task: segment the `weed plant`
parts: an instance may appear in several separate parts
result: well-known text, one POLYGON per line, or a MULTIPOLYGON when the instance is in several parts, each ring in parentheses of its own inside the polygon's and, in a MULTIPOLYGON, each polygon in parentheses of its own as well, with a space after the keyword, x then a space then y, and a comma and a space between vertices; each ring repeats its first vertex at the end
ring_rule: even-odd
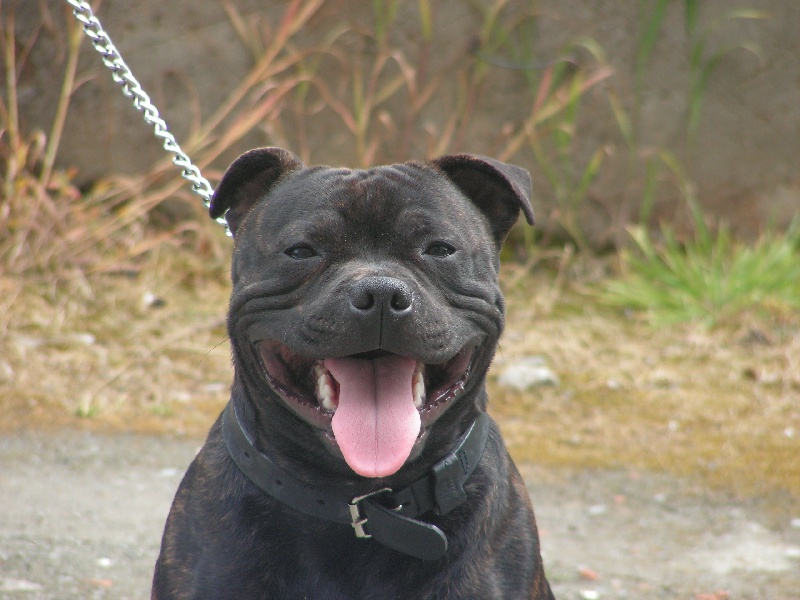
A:
MULTIPOLYGON (((394 0, 373 1, 372 28, 336 16, 326 38, 309 39, 303 32, 313 18, 331 18, 327 0, 291 0, 285 4, 281 15, 242 16, 231 1, 221 3, 240 40, 253 59, 251 70, 218 108, 197 123, 180 145, 213 182, 219 160, 245 149, 241 146, 244 136, 259 130, 272 144, 290 147, 308 162, 315 162, 313 145, 306 134, 323 120, 332 126, 358 167, 468 150, 476 116, 482 109, 483 90, 497 84, 497 77, 523 79, 530 93, 529 109, 500 132, 486 152, 510 161, 523 151, 535 151, 546 171, 559 206, 549 217, 562 224, 576 240, 583 240, 573 215, 601 164, 596 156, 573 185, 571 155, 581 96, 613 74, 603 63, 580 67, 559 55, 545 63, 535 55, 530 34, 536 11, 510 11, 505 0, 488 3, 464 2, 481 23, 478 37, 450 50, 446 60, 434 67, 430 58, 436 23, 434 6, 426 0, 416 2, 416 36, 396 32, 400 4, 394 0)), ((4 163, 0 228, 0 258, 10 273, 41 273, 63 278, 70 274, 134 270, 142 257, 159 244, 186 246, 208 258, 225 256, 227 245, 202 215, 202 209, 166 156, 147 173, 131 176, 110 175, 83 193, 74 186, 75 172, 55 167, 58 145, 74 90, 87 79, 77 72, 82 33, 73 19, 69 19, 62 88, 57 113, 49 130, 20 131, 16 82, 34 45, 41 41, 38 30, 22 41, 15 39, 13 8, 4 7, 5 98, 0 99, 0 162, 4 163), (181 203, 191 218, 164 227, 163 213, 158 210, 166 201, 181 203)), ((585 39, 577 44, 587 48, 598 47, 585 39)))
POLYGON ((741 315, 749 310, 786 312, 800 309, 800 228, 796 223, 785 235, 766 235, 753 245, 737 243, 724 225, 713 235, 706 230, 699 230, 692 239, 681 242, 669 226, 661 226, 662 241, 658 246, 644 227, 638 225, 629 229, 637 248, 622 252, 623 274, 621 279, 608 281, 606 299, 614 304, 643 311, 655 325, 664 325, 689 321, 699 322, 710 326, 741 315))
MULTIPOLYGON (((687 52, 689 88, 686 104, 687 108, 686 126, 690 148, 695 138, 709 81, 722 59, 735 50, 746 50, 760 59, 760 51, 757 46, 745 41, 737 41, 718 48, 710 48, 710 40, 727 22, 735 20, 762 20, 770 17, 767 12, 750 8, 737 7, 728 10, 701 26, 698 16, 700 0, 683 0, 683 7, 685 34, 687 38, 687 52)), ((642 32, 637 53, 635 70, 637 103, 641 101, 642 88, 647 72, 647 67, 657 40, 661 33, 666 10, 670 0, 641 0, 642 18, 642 32)))
MULTIPOLYGON (((800 219, 796 219, 784 234, 768 232, 753 244, 737 241, 723 222, 715 232, 710 229, 691 185, 684 179, 681 187, 692 217, 692 228, 688 237, 681 238, 671 226, 662 223, 659 240, 642 225, 628 227, 635 248, 623 250, 620 254, 622 277, 607 282, 600 297, 611 304, 643 312, 652 323, 659 326, 692 321, 709 327, 741 316, 752 311, 770 314, 785 314, 800 309, 800 219)), ((678 170, 678 164, 666 157, 673 169, 678 170)))
MULTIPOLYGON (((759 288, 772 299, 777 284, 749 277, 753 291, 746 295, 730 278, 749 278, 735 269, 770 266, 764 277, 776 275, 781 251, 774 256, 768 251, 785 238, 766 238, 753 250, 737 244, 725 227, 712 236, 705 227, 696 199, 691 199, 696 237, 683 242, 666 226, 659 246, 645 227, 656 197, 665 163, 678 173, 677 159, 662 150, 641 148, 636 110, 626 109, 612 83, 614 74, 599 43, 582 37, 547 61, 535 53, 537 10, 512 11, 505 0, 488 3, 464 1, 481 22, 477 38, 452 51, 449 59, 434 69, 429 59, 436 23, 434 5, 426 0, 416 2, 416 36, 399 35, 395 29, 401 6, 396 0, 374 0, 371 28, 339 19, 326 38, 309 40, 302 33, 312 19, 324 16, 328 0, 290 0, 279 16, 242 17, 231 2, 222 2, 231 23, 252 58, 252 69, 219 107, 197 124, 182 146, 213 180, 216 161, 237 151, 246 134, 260 129, 272 143, 289 146, 311 163, 315 152, 306 133, 321 119, 336 121, 344 145, 355 150, 355 163, 360 166, 466 150, 484 90, 497 83, 498 74, 518 78, 530 99, 519 119, 499 132, 489 152, 503 160, 532 155, 545 180, 537 192, 551 195, 550 227, 559 226, 578 250, 591 250, 578 215, 605 163, 608 147, 595 148, 580 159, 575 152, 582 101, 590 90, 606 92, 628 152, 631 179, 641 178, 639 226, 630 228, 635 248, 621 255, 625 280, 610 287, 618 302, 662 315, 661 304, 680 316, 654 318, 660 322, 695 317, 713 321, 739 306, 733 290, 754 299, 759 288), (588 67, 574 57, 589 56, 588 67), (648 293, 641 287, 649 280, 653 287, 648 293), (445 114, 443 120, 431 120, 432 114, 445 114), (342 76, 323 77, 331 69, 342 76)), ((63 78, 56 115, 48 130, 20 131, 16 82, 39 32, 23 40, 15 40, 13 8, 5 8, 2 23, 6 95, 0 101, 0 158, 4 164, 0 208, 0 258, 7 273, 40 274, 57 279, 100 272, 129 272, 137 270, 142 258, 163 244, 189 248, 199 259, 195 268, 223 270, 228 246, 166 157, 147 173, 135 176, 109 176, 84 194, 75 187, 73 171, 56 168, 55 156, 76 83, 85 79, 77 73, 81 31, 69 18, 63 78), (164 227, 158 209, 166 200, 182 202, 193 217, 164 227)), ((696 1, 684 1, 692 85, 687 117, 690 134, 695 129, 708 79, 722 56, 743 44, 710 52, 708 36, 726 20, 764 18, 760 11, 732 10, 703 28, 698 23, 696 1)), ((642 34, 636 65, 637 90, 641 85, 666 11, 666 0, 643 2, 642 34)), ((534 238, 528 231, 522 241, 528 254, 534 254, 534 238)), ((780 295, 775 301, 792 304, 780 295)))

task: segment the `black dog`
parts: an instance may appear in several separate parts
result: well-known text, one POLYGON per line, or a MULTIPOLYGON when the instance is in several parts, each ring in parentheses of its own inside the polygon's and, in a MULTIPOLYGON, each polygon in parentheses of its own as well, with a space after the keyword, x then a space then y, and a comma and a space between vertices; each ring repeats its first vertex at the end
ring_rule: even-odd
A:
POLYGON ((526 490, 486 409, 485 376, 504 324, 504 302, 498 286, 498 250, 521 210, 532 224, 529 174, 521 168, 473 155, 446 156, 433 161, 354 170, 304 166, 286 150, 272 148, 249 151, 231 165, 213 197, 211 216, 225 215, 235 239, 232 266, 233 289, 228 324, 236 372, 230 401, 180 485, 167 522, 154 577, 153 600, 547 599, 553 597, 543 572, 534 517, 526 490))

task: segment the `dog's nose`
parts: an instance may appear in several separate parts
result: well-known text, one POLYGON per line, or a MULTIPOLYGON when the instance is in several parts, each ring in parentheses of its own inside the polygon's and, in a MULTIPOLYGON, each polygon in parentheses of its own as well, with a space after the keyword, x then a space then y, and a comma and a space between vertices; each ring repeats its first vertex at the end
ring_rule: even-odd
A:
POLYGON ((365 277, 355 282, 350 290, 350 303, 357 313, 362 314, 370 313, 376 306, 378 311, 384 311, 398 316, 411 310, 413 305, 413 294, 411 288, 401 280, 389 277, 365 277))

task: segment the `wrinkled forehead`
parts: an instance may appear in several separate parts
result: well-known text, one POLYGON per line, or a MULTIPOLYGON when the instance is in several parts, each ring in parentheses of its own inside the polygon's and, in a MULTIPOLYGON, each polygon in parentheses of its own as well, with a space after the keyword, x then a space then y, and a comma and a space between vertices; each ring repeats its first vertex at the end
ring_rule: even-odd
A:
POLYGON ((445 177, 432 169, 416 164, 405 164, 376 167, 364 170, 313 168, 294 173, 275 188, 269 195, 287 221, 322 213, 334 213, 349 221, 360 221, 377 223, 396 222, 402 218, 412 218, 416 215, 435 213, 437 218, 456 221, 465 219, 476 212, 455 186, 445 177))

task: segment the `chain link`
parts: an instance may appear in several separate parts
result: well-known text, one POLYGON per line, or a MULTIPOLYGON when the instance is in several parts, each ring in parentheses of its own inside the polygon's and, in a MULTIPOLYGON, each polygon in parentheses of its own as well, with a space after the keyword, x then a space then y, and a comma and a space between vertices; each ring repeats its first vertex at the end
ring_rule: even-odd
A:
MULTIPOLYGON (((210 205, 213 189, 210 184, 202 175, 168 130, 167 125, 124 61, 108 35, 103 29, 99 20, 95 17, 89 4, 84 0, 66 0, 73 8, 74 17, 83 25, 84 32, 100 55, 105 66, 111 70, 114 81, 121 86, 124 95, 132 99, 133 105, 136 109, 143 112, 145 122, 152 126, 156 137, 163 141, 163 148, 173 155, 173 163, 180 168, 183 178, 191 183, 191 190, 202 198, 207 209, 210 205)), ((230 236, 224 216, 216 221, 225 226, 230 236)))

